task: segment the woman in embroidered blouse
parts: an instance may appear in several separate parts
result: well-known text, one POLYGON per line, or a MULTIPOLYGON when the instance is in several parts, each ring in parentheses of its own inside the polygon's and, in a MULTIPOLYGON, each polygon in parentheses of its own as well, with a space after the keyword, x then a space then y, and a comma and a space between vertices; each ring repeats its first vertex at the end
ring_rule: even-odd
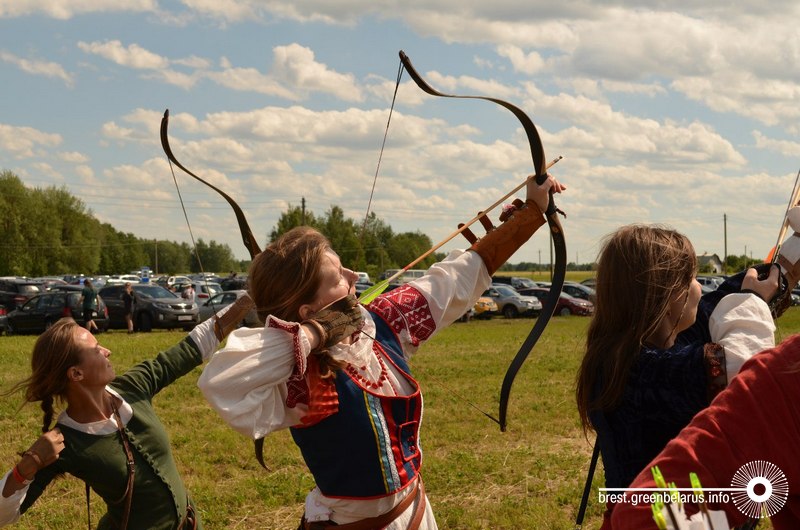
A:
POLYGON ((207 400, 234 429, 258 441, 274 430, 289 428, 317 485, 307 496, 301 529, 350 528, 433 529, 437 526, 419 477, 422 456, 418 439, 423 406, 419 386, 410 374, 408 361, 417 348, 439 330, 464 314, 491 283, 491 274, 543 224, 549 191, 559 192, 564 188, 550 176, 541 187, 529 178, 527 201, 505 222, 472 245, 469 251, 453 251, 445 260, 431 267, 426 275, 376 298, 368 307, 357 306, 354 295, 355 273, 344 267, 324 236, 305 226, 287 232, 256 257, 249 271, 249 291, 266 326, 262 329, 240 329, 231 334, 226 347, 218 352, 204 370, 198 383, 207 400), (341 312, 321 309, 346 296, 349 303, 341 312), (339 328, 330 325, 331 314, 341 316, 339 328))
POLYGON ((109 359, 111 352, 99 344, 92 334, 69 318, 61 319, 37 339, 31 359, 32 375, 16 387, 24 389, 26 402, 40 402, 43 413, 43 433, 4 478, 0 500, 0 527, 15 522, 38 498, 53 479, 62 474, 69 473, 83 480, 105 501, 107 511, 98 524, 98 529, 117 528, 177 529, 201 528, 172 456, 168 437, 152 406, 153 396, 178 378, 188 373, 211 355, 227 332, 238 324, 253 302, 244 297, 211 319, 199 325, 180 343, 151 360, 140 363, 118 378, 109 359), (67 404, 53 427, 54 401, 67 404), (128 464, 130 456, 133 460, 132 473, 128 464))
POLYGON ((774 345, 774 323, 767 302, 777 293, 779 269, 771 266, 768 278, 759 281, 755 268, 731 277, 716 290, 701 297, 701 288, 695 277, 697 264, 694 250, 688 239, 676 231, 658 226, 630 225, 621 228, 607 238, 598 261, 596 310, 587 335, 587 350, 578 374, 576 396, 584 431, 595 429, 604 465, 606 488, 624 488, 700 410, 704 409, 718 392, 723 389, 750 356, 774 345))

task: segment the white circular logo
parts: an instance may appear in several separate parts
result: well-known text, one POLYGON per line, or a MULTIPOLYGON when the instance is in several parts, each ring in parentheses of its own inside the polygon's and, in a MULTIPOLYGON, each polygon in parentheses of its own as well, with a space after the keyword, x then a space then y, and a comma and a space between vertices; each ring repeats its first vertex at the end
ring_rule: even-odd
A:
POLYGON ((734 504, 740 512, 751 518, 758 519, 764 517, 770 517, 782 509, 788 497, 788 482, 783 472, 775 465, 767 461, 757 460, 748 463, 740 467, 734 475, 731 481, 731 487, 742 489, 732 493, 734 504))

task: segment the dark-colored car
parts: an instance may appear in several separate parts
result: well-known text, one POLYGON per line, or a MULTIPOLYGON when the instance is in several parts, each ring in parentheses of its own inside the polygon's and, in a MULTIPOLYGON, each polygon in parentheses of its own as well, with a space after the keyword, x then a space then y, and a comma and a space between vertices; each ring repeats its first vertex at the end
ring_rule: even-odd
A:
MULTIPOLYGON (((199 322, 203 322, 222 309, 233 303, 239 298, 247 294, 247 290, 232 290, 230 291, 224 291, 216 294, 206 301, 201 303, 199 307, 199 322)), ((264 325, 259 320, 255 308, 253 308, 246 315, 241 324, 248 327, 261 327, 264 325)))
MULTIPOLYGON (((554 313, 561 316, 576 315, 589 316, 593 314, 594 310, 594 305, 589 301, 573 297, 566 293, 561 292, 554 313)), ((548 288, 534 288, 532 289, 524 289, 520 292, 535 297, 537 297, 543 305, 550 292, 548 288)))
MULTIPOLYGON (((39 333, 43 332, 62 317, 71 317, 82 327, 85 323, 82 308, 80 301, 81 295, 80 291, 72 290, 62 290, 49 292, 32 297, 18 309, 9 312, 7 316, 7 325, 10 333, 39 333)), ((98 297, 99 306, 94 320, 100 331, 106 331, 108 327, 108 310, 102 298, 98 297)))
POLYGON ((234 277, 230 277, 221 279, 218 283, 219 283, 223 290, 227 291, 234 290, 242 290, 246 289, 247 280, 247 276, 238 276, 234 277))
POLYGON ((593 305, 596 301, 596 293, 594 289, 584 284, 572 282, 563 282, 562 291, 573 297, 590 301, 593 305))
POLYGON ((44 291, 44 288, 41 281, 15 278, 2 278, 0 281, 0 306, 4 306, 8 312, 21 306, 28 300, 34 296, 44 291))
MULTIPOLYGON (((167 329, 181 328, 187 331, 192 329, 198 322, 198 306, 193 302, 185 300, 161 286, 154 284, 132 284, 135 302, 133 308, 133 314, 134 330, 148 332, 154 328, 167 329)), ((126 329, 124 301, 122 299, 124 285, 111 285, 101 288, 98 294, 105 300, 109 313, 110 327, 116 329, 126 329)))
POLYGON ((361 281, 360 282, 360 278, 355 284, 355 293, 358 298, 363 294, 363 292, 367 290, 374 285, 373 282, 361 281))

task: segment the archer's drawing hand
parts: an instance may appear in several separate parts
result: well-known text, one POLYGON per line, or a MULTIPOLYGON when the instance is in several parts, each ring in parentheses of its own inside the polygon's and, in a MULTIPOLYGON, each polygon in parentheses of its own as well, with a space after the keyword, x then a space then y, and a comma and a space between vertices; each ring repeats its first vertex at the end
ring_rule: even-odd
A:
POLYGON ((317 333, 319 340, 316 349, 327 349, 360 330, 363 324, 363 316, 359 307, 357 298, 352 294, 315 313, 313 317, 308 319, 302 323, 311 326, 317 333))

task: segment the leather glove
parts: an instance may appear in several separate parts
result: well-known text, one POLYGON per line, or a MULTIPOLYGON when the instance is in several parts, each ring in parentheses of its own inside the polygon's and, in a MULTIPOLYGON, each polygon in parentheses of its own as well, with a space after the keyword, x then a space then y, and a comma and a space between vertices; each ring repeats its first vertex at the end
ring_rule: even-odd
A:
POLYGON ((463 235, 472 245, 469 249, 478 253, 483 260, 490 276, 497 271, 532 235, 537 229, 546 222, 542 212, 533 200, 522 201, 516 199, 511 208, 504 210, 500 217, 502 224, 495 228, 485 215, 481 216, 479 220, 488 233, 482 238, 478 240, 469 229, 464 230, 463 235))
POLYGON ((300 324, 306 324, 314 328, 319 336, 319 342, 315 352, 325 350, 338 343, 347 337, 360 330, 363 324, 363 317, 359 307, 358 301, 355 295, 348 295, 314 314, 313 318, 305 320, 300 324))

